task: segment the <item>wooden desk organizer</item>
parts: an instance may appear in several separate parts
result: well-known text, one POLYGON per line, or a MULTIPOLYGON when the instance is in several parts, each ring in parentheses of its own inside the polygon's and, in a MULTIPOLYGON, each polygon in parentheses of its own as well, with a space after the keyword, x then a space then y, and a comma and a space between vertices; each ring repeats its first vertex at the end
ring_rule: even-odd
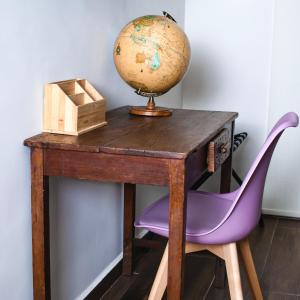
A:
POLYGON ((105 119, 106 101, 88 81, 84 79, 73 79, 71 80, 63 81, 46 84, 44 98, 44 114, 43 131, 53 133, 73 135, 79 135, 107 124, 105 119))

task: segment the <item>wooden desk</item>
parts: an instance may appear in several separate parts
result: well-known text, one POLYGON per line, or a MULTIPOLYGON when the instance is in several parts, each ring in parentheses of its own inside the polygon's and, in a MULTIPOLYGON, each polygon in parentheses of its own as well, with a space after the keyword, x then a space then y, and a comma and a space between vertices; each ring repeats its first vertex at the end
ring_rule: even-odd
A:
MULTIPOLYGON (((170 228, 169 245, 169 259, 168 298, 173 300, 180 299, 183 291, 184 250, 185 237, 186 199, 187 189, 193 186, 206 171, 207 167, 207 145, 212 138, 225 127, 230 129, 232 138, 234 123, 237 113, 187 110, 179 109, 173 111, 172 117, 155 118, 132 116, 128 114, 128 107, 121 107, 107 113, 108 125, 78 137, 44 133, 25 140, 25 145, 31 147, 32 205, 33 278, 34 288, 34 300, 50 299, 50 258, 49 235, 49 176, 63 176, 72 178, 124 183, 124 246, 123 273, 130 275, 132 270, 135 200, 135 184, 144 184, 169 186, 170 196, 169 223, 170 228)), ((222 166, 221 179, 221 191, 225 192, 230 190, 231 164, 231 154, 222 166)))

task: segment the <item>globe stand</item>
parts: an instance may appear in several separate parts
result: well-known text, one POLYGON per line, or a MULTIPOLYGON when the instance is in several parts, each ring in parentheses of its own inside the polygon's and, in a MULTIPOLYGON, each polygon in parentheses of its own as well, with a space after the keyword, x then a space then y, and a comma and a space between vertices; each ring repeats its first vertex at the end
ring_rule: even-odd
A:
MULTIPOLYGON (((129 111, 130 114, 143 116, 160 117, 164 117, 172 115, 172 111, 166 108, 162 107, 156 107, 156 106, 153 95, 150 95, 147 105, 148 106, 140 106, 132 107, 129 111)), ((136 91, 137 94, 142 95, 142 92, 138 91, 136 91)))

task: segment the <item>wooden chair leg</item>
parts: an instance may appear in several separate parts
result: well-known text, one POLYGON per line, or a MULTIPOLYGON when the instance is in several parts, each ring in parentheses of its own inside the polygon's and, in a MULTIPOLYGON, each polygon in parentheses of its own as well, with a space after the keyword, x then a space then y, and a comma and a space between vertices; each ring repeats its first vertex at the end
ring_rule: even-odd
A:
POLYGON ((248 239, 245 239, 239 242, 238 241, 238 245, 246 271, 247 275, 250 285, 253 297, 257 300, 263 300, 262 292, 260 286, 254 264, 248 239))
MULTIPOLYGON (((232 243, 224 245, 205 245, 189 243, 186 243, 186 247, 185 252, 187 253, 205 250, 208 250, 216 255, 221 258, 225 260, 227 274, 229 285, 231 300, 243 300, 243 295, 242 291, 240 275, 238 259, 236 243, 232 243)), ((168 258, 168 243, 163 255, 162 259, 153 284, 151 290, 148 300, 160 300, 162 297, 167 286, 168 258)), ((243 251, 245 252, 244 248, 246 249, 247 244, 242 244, 243 251)), ((260 300, 263 298, 255 298, 260 300)))
POLYGON ((243 300, 243 296, 241 284, 240 272, 239 267, 237 250, 236 243, 231 243, 229 244, 223 245, 224 260, 225 260, 227 274, 228 280, 231 299, 232 300, 243 300))
MULTIPOLYGON (((168 245, 170 244, 167 244, 161 261, 153 284, 150 293, 148 300, 160 300, 163 296, 165 290, 167 286, 167 282, 168 258, 168 245)), ((208 248, 207 247, 203 245, 196 244, 190 243, 186 243, 186 247, 185 252, 187 253, 204 250, 208 248)), ((220 247, 216 246, 212 246, 214 252, 219 251, 220 247)))
POLYGON ((167 244, 161 261, 158 270, 153 284, 151 290, 148 300, 160 300, 162 297, 167 286, 168 257, 168 244, 167 244))

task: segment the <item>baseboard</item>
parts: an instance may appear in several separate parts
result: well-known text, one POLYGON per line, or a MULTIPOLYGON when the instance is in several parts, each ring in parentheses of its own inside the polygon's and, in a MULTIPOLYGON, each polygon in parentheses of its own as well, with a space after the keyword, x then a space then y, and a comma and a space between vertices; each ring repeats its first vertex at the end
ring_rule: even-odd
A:
POLYGON ((263 214, 270 215, 280 216, 285 217, 300 218, 300 211, 296 211, 286 210, 275 209, 263 208, 262 210, 263 214))
POLYGON ((81 300, 86 299, 86 298, 97 286, 114 268, 118 266, 118 264, 122 261, 123 255, 123 251, 102 271, 92 282, 79 296, 74 299, 79 300, 81 300))
MULTIPOLYGON (((87 300, 91 300, 95 297, 93 297, 93 293, 96 289, 97 287, 97 294, 96 298, 99 299, 98 295, 102 290, 106 289, 106 286, 110 286, 120 274, 121 272, 122 264, 123 252, 121 252, 90 284, 79 296, 74 299, 77 300, 81 300, 85 299, 87 300), (102 281, 104 283, 101 285, 102 281)), ((148 232, 147 230, 143 229, 135 236, 138 238, 143 238, 148 232)))

